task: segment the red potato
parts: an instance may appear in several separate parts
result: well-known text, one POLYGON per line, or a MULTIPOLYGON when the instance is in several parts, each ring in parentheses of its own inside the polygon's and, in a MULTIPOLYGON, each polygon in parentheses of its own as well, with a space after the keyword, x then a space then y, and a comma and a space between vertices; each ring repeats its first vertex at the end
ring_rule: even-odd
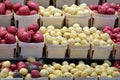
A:
POLYGON ((27 30, 27 29, 23 27, 19 28, 18 27, 18 32, 28 31, 27 30))
POLYGON ((36 78, 40 77, 40 74, 38 70, 32 70, 31 73, 32 78, 36 78))
POLYGON ((18 11, 20 7, 22 7, 21 3, 17 3, 13 5, 13 9, 15 13, 16 12, 18 11))
POLYGON ((27 65, 26 64, 22 64, 22 65, 17 66, 18 71, 22 68, 27 68, 27 65))
POLYGON ((19 61, 17 64, 17 66, 19 66, 26 63, 22 62, 24 61, 19 61))
POLYGON ((2 39, 1 42, 1 44, 6 44, 5 39, 2 39))
POLYGON ((33 30, 31 30, 27 32, 31 34, 32 37, 35 33, 33 30))
POLYGON ((6 31, 6 28, 4 26, 0 26, 0 33, 2 31, 6 31))
POLYGON ((39 13, 35 10, 31 10, 33 11, 30 11, 30 15, 33 15, 39 13))
POLYGON ((39 29, 39 25, 37 23, 35 24, 36 23, 29 25, 28 28, 28 32, 30 30, 37 31, 39 29))
POLYGON ((0 38, 0 44, 1 42, 1 36, 0 38))
POLYGON ((9 32, 5 30, 4 31, 0 31, 0 36, 3 40, 5 37, 5 35, 9 32))
POLYGON ((6 7, 6 9, 12 10, 12 6, 13 8, 11 1, 10 0, 6 0, 4 3, 6 7))
POLYGON ((14 26, 9 26, 7 29, 9 33, 13 34, 14 36, 17 32, 17 28, 14 26))
POLYGON ((39 9, 39 6, 36 2, 32 1, 28 1, 28 3, 27 4, 31 11, 32 10, 36 10, 38 13, 39 9))
POLYGON ((108 7, 107 12, 109 15, 114 15, 115 13, 115 9, 111 8, 109 8, 108 7))
POLYGON ((106 6, 110 6, 110 4, 108 3, 104 3, 101 5, 106 6))
POLYGON ((16 15, 19 15, 19 11, 18 12, 17 10, 16 15))
POLYGON ((32 38, 30 33, 26 32, 21 32, 23 33, 18 36, 18 37, 20 41, 25 42, 31 42, 32 38))
POLYGON ((5 41, 7 44, 11 44, 16 43, 16 39, 14 35, 10 33, 7 33, 5 36, 5 41))
POLYGON ((106 14, 106 10, 107 11, 105 7, 101 6, 98 6, 98 12, 101 14, 106 14))
POLYGON ((36 62, 31 63, 37 66, 40 66, 40 63, 38 61, 34 61, 36 62))
POLYGON ((5 13, 6 8, 4 3, 0 3, 0 15, 6 14, 5 13))
POLYGON ((37 34, 37 33, 33 35, 33 41, 37 43, 39 42, 43 42, 44 40, 44 39, 43 35, 39 34, 37 34))
POLYGON ((13 12, 10 10, 6 10, 5 14, 11 14, 13 12))
POLYGON ((88 7, 92 10, 97 10, 98 9, 98 5, 93 5, 93 4, 88 7))
POLYGON ((11 70, 13 71, 17 69, 17 65, 15 64, 11 64, 10 67, 11 70))
POLYGON ((23 5, 25 6, 20 7, 18 11, 19 11, 19 15, 30 15, 30 8, 29 10, 28 6, 27 6, 23 5))
POLYGON ((112 8, 116 10, 117 10, 117 5, 115 3, 111 3, 109 4, 110 8, 112 8))

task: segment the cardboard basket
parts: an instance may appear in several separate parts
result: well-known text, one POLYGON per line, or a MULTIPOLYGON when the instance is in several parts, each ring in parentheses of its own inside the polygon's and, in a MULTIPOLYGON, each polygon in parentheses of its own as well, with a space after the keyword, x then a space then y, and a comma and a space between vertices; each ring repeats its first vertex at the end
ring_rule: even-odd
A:
POLYGON ((46 77, 39 77, 41 78, 36 78, 24 79, 27 80, 48 80, 48 78, 46 77))
POLYGON ((16 47, 17 47, 17 43, 13 43, 15 44, 0 44, 0 58, 14 58, 14 55, 16 47))
POLYGON ((91 45, 87 46, 69 46, 69 50, 70 58, 87 58, 89 52, 90 46, 91 45))
POLYGON ((18 2, 22 4, 22 5, 25 4, 25 0, 9 0, 13 3, 11 4, 14 4, 18 2))
POLYGON ((11 79, 7 78, 0 78, 0 80, 23 80, 23 78, 15 78, 11 79))
POLYGON ((29 56, 33 56, 37 58, 42 58, 43 52, 44 42, 36 43, 27 43, 19 41, 19 47, 21 48, 20 53, 21 56, 25 58, 29 56))
POLYGON ((33 0, 31 1, 35 1, 40 5, 38 6, 48 7, 50 4, 50 0, 33 0))
POLYGON ((120 77, 116 78, 99 78, 99 80, 120 80, 120 77))
POLYGON ((99 0, 77 0, 78 5, 80 5, 82 3, 86 3, 87 5, 96 4, 98 5, 99 4, 99 0))
POLYGON ((113 46, 92 46, 92 51, 91 56, 92 54, 92 59, 109 59, 111 53, 113 49, 113 46))
POLYGON ((89 20, 91 19, 91 14, 79 15, 70 15, 66 14, 66 25, 68 26, 72 26, 72 25, 77 23, 78 24, 81 26, 90 26, 89 20))
POLYGON ((15 25, 18 27, 29 27, 27 26, 33 23, 38 23, 39 15, 40 14, 30 15, 26 16, 22 16, 14 14, 15 21, 15 25))
POLYGON ((47 44, 47 47, 46 45, 47 49, 46 49, 47 51, 46 50, 47 54, 48 56, 46 57, 51 58, 65 58, 67 47, 67 45, 57 45, 47 44))
POLYGON ((74 78, 74 80, 98 80, 98 78, 97 77, 85 78, 81 78, 77 77, 79 78, 74 78))
POLYGON ((71 77, 69 78, 50 78, 50 80, 73 80, 73 78, 71 77))
POLYGON ((116 19, 117 19, 117 15, 106 15, 94 13, 92 15, 93 20, 94 18, 93 22, 93 26, 97 27, 98 29, 102 29, 106 26, 109 26, 114 27, 116 19))
POLYGON ((120 44, 116 44, 115 47, 115 59, 120 59, 120 44))
POLYGON ((113 2, 119 4, 120 2, 120 0, 107 0, 107 2, 112 3, 113 2))
POLYGON ((63 26, 64 20, 64 16, 58 17, 42 17, 41 15, 41 19, 42 23, 41 21, 42 25, 43 26, 47 26, 52 25, 57 28, 61 28, 63 26))
POLYGON ((53 0, 54 7, 55 6, 58 8, 62 8, 63 5, 66 5, 71 6, 71 5, 76 3, 75 0, 53 0))
POLYGON ((2 15, 0 15, 0 25, 3 26, 7 27, 11 25, 11 21, 13 16, 13 12, 12 14, 2 15))

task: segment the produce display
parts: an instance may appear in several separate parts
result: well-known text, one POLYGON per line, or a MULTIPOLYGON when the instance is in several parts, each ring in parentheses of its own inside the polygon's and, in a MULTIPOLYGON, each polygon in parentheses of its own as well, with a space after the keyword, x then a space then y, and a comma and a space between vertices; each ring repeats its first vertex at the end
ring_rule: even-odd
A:
POLYGON ((85 64, 83 61, 79 61, 78 64, 72 63, 68 63, 67 61, 63 61, 61 64, 56 62, 53 62, 49 64, 44 64, 44 61, 43 60, 37 61, 34 57, 30 56, 28 57, 27 58, 27 62, 20 61, 16 63, 16 64, 9 61, 2 61, 0 64, 1 71, 0 72, 0 77, 3 78, 10 78, 8 79, 15 78, 21 78, 28 79, 35 78, 48 77, 52 79, 53 78, 66 78, 70 77, 79 78, 87 78, 98 77, 102 77, 115 78, 120 77, 120 71, 119 73, 118 69, 117 65, 119 65, 118 61, 115 62, 113 67, 112 64, 110 61, 106 60, 105 60, 103 64, 100 65, 94 62, 90 64, 92 65, 85 64), (116 66, 117 68, 115 68, 116 66))
MULTIPOLYGON (((50 3, 48 7, 47 8, 40 5, 34 0, 26 0, 25 4, 18 2, 13 3, 12 1, 8 0, 0 0, 0 79, 12 79, 16 80, 20 78, 20 80, 40 80, 80 80, 120 80, 120 63, 119 58, 120 60, 120 26, 119 28, 120 20, 120 4, 113 3, 106 3, 108 2, 103 3, 105 1, 100 1, 101 3, 97 5, 93 3, 89 5, 86 3, 79 4, 80 1, 76 0, 76 4, 69 5, 70 1, 69 3, 62 6, 62 9, 58 8, 61 4, 57 4, 55 0, 48 2, 50 3), (103 59, 105 60, 100 65, 101 61, 97 62, 97 60, 101 60, 103 59), (47 60, 57 59, 52 61, 53 62, 47 60), (74 60, 80 61, 76 63, 74 60), (85 59, 85 62, 81 61, 85 59), (111 61, 107 60, 106 59, 110 59, 111 61), (9 60, 12 58, 14 60, 9 60), (52 3, 54 5, 50 5, 52 3), (116 26, 113 25, 118 25, 116 26), (57 61, 58 58, 58 63, 57 61)), ((64 1, 60 3, 68 3, 64 1)))

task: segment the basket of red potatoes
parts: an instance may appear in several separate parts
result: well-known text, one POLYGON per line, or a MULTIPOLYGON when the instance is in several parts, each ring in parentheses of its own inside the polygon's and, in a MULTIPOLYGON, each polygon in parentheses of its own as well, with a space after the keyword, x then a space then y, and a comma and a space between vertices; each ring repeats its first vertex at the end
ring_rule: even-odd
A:
POLYGON ((12 58, 16 55, 14 53, 16 52, 17 42, 16 38, 17 28, 14 26, 10 26, 7 28, 3 26, 0 26, 0 49, 1 55, 0 53, 0 58, 12 58))
POLYGON ((36 2, 32 1, 28 1, 27 4, 28 5, 22 5, 21 3, 17 3, 13 5, 13 9, 15 13, 14 12, 15 23, 17 26, 18 27, 27 26, 31 24, 32 23, 37 23, 37 22, 39 18, 38 12, 39 10, 39 6, 36 2))
POLYGON ((120 59, 119 55, 120 57, 120 27, 114 28, 109 27, 111 26, 106 26, 103 30, 103 32, 108 33, 113 41, 114 41, 115 45, 114 50, 115 48, 115 55, 114 53, 115 59, 120 59))
POLYGON ((2 25, 6 27, 10 26, 11 25, 11 21, 13 16, 12 7, 13 6, 11 2, 7 0, 6 1, 2 3, 1 1, 0 6, 0 25, 2 25))
POLYGON ((26 28, 24 27, 18 28, 17 37, 18 37, 18 41, 20 49, 20 54, 22 57, 26 57, 30 55, 38 58, 41 58, 42 56, 44 44, 44 39, 43 35, 39 30, 38 32, 39 26, 39 25, 35 23, 30 25, 26 28))
POLYGON ((91 5, 88 7, 92 10, 92 14, 93 22, 92 21, 93 26, 95 26, 100 29, 107 25, 110 26, 112 26, 112 28, 115 24, 116 18, 117 20, 117 16, 116 11, 117 13, 119 6, 118 8, 117 4, 113 3, 104 3, 101 5, 91 5))

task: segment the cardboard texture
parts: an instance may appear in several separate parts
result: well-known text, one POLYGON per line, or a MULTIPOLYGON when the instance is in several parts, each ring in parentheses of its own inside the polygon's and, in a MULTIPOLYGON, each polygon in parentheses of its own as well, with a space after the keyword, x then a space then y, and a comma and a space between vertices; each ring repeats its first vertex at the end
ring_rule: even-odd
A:
POLYGON ((40 5, 38 6, 48 7, 50 4, 50 0, 33 0, 31 1, 35 1, 40 5))
POLYGON ((92 44, 92 52, 91 56, 92 54, 92 59, 109 59, 109 57, 111 53, 112 49, 113 51, 113 46, 93 46, 92 44))
POLYGON ((13 44, 0 44, 0 58, 14 58, 14 50, 17 46, 17 43, 13 44))
POLYGON ((92 15, 93 20, 94 18, 93 22, 93 26, 94 26, 99 29, 103 29, 105 26, 109 26, 114 27, 115 22, 117 18, 117 15, 105 15, 94 13, 92 15))
POLYGON ((99 80, 120 80, 120 77, 116 78, 99 78, 99 80))
POLYGON ((15 21, 15 25, 18 27, 29 27, 27 26, 34 23, 38 23, 39 15, 39 14, 32 15, 22 16, 14 14, 15 21), (17 22, 18 20, 18 24, 17 22))
POLYGON ((46 77, 39 77, 41 78, 36 78, 24 79, 27 80, 48 80, 48 78, 46 77))
POLYGON ((64 20, 64 16, 58 17, 42 17, 41 15, 41 19, 42 23, 41 21, 42 25, 43 26, 47 26, 52 25, 56 28, 61 28, 63 26, 64 20))
POLYGON ((42 58, 43 51, 44 43, 45 42, 35 43, 28 43, 20 42, 19 40, 19 47, 21 47, 21 51, 20 52, 21 56, 25 58, 31 55, 32 56, 36 57, 37 58, 42 58))
POLYGON ((66 51, 67 49, 67 45, 53 45, 47 44, 47 52, 48 58, 65 58, 66 51))
POLYGON ((113 2, 119 4, 120 2, 120 0, 108 0, 106 1, 112 3, 113 2))
POLYGON ((88 5, 93 4, 97 4, 98 5, 99 4, 99 0, 77 0, 78 5, 83 4, 81 3, 86 3, 88 5))
POLYGON ((70 59, 71 58, 87 58, 90 47, 90 45, 88 46, 69 46, 70 59))
POLYGON ((22 4, 22 5, 25 4, 25 0, 9 0, 13 3, 11 4, 14 4, 18 2, 22 4))
POLYGON ((58 8, 62 8, 63 4, 64 5, 72 6, 70 5, 75 4, 75 0, 53 0, 54 3, 53 4, 58 8))
POLYGON ((97 77, 94 77, 90 78, 74 78, 74 80, 98 80, 98 78, 97 77))
POLYGON ((116 52, 115 55, 115 59, 120 59, 120 44, 116 44, 115 47, 116 52))
POLYGON ((73 78, 71 77, 69 78, 50 78, 50 80, 73 80, 73 78))
POLYGON ((90 18, 91 20, 91 14, 79 15, 70 15, 66 14, 66 25, 68 26, 72 26, 72 25, 77 23, 81 26, 90 26, 89 23, 90 18))
POLYGON ((12 14, 2 15, 0 15, 0 25, 3 26, 7 27, 11 25, 11 20, 13 16, 13 12, 12 14))

